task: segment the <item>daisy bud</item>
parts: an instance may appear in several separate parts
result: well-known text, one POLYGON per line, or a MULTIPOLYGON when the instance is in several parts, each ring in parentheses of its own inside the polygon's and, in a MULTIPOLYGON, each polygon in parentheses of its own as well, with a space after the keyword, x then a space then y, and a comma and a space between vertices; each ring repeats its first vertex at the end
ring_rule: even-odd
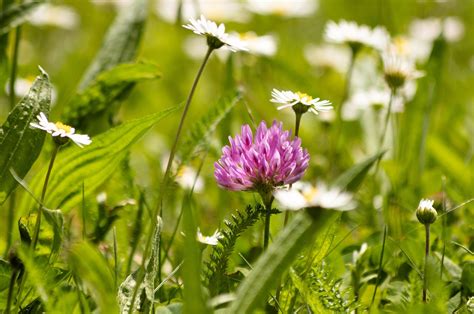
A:
POLYGON ((436 210, 432 206, 434 202, 433 200, 426 199, 422 199, 420 202, 418 207, 416 211, 416 215, 420 223, 425 224, 431 224, 435 222, 437 218, 437 214, 436 210))

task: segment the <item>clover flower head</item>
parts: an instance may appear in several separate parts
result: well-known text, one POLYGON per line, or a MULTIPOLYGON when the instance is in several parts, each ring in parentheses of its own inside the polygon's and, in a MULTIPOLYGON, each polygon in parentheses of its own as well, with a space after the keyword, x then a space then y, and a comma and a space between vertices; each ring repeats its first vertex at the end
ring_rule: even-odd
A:
POLYGON ((256 191, 260 193, 267 193, 273 191, 276 187, 296 182, 302 177, 309 164, 309 153, 301 147, 301 140, 297 138, 292 139, 290 132, 282 130, 282 124, 274 121, 269 129, 263 120, 258 127, 254 137, 251 128, 247 125, 242 126, 241 133, 233 138, 229 137, 230 145, 223 148, 221 158, 214 164, 215 168, 214 176, 221 187, 236 191, 256 191))
POLYGON ((204 244, 215 246, 218 244, 218 240, 222 238, 223 238, 223 236, 217 229, 212 236, 204 236, 201 232, 199 228, 197 230, 197 241, 204 244))
POLYGON ((92 142, 89 136, 81 134, 76 134, 74 128, 60 122, 53 123, 49 121, 44 113, 40 111, 40 113, 37 117, 38 123, 33 122, 29 124, 31 127, 43 130, 52 135, 56 143, 60 145, 65 144, 69 138, 73 142, 80 147, 83 147, 84 145, 88 145, 92 142))
POLYGON ((383 55, 384 73, 385 80, 391 89, 397 89, 403 86, 406 81, 416 79, 421 77, 425 74, 423 72, 416 70, 415 65, 413 61, 402 56, 396 53, 388 52, 383 55))
POLYGON ((304 113, 309 111, 317 115, 319 112, 323 112, 332 110, 333 108, 328 100, 320 100, 320 98, 314 98, 305 93, 288 91, 281 91, 273 88, 272 93, 272 97, 271 102, 281 104, 281 106, 277 107, 277 111, 288 107, 292 107, 296 113, 304 113))
POLYGON ((196 34, 206 36, 208 46, 213 49, 217 49, 225 45, 232 51, 248 51, 243 42, 234 36, 229 36, 229 34, 225 32, 225 25, 221 23, 218 25, 214 22, 207 19, 202 15, 201 15, 200 19, 194 19, 192 18, 189 20, 190 24, 183 25, 184 28, 191 30, 196 34))
POLYGON ((343 20, 338 23, 331 21, 328 22, 325 28, 324 34, 325 40, 332 43, 345 44, 349 45, 352 49, 356 50, 363 46, 365 46, 380 50, 384 49, 387 45, 390 37, 385 28, 380 26, 373 28, 373 29, 366 25, 358 25, 356 22, 343 20))
POLYGON ((332 186, 330 187, 322 182, 317 183, 316 186, 306 182, 298 182, 290 188, 277 189, 273 194, 276 199, 284 209, 291 210, 297 210, 310 207, 317 207, 342 211, 352 210, 356 207, 356 203, 353 198, 352 194, 341 190, 340 188, 332 186))

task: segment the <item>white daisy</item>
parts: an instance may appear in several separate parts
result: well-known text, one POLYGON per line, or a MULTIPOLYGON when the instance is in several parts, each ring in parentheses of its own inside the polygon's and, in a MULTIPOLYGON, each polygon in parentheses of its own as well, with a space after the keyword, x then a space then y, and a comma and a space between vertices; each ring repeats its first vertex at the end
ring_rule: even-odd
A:
POLYGON ((275 36, 271 35, 265 35, 259 36, 253 32, 246 32, 244 33, 233 33, 229 36, 235 37, 243 43, 248 50, 250 52, 256 55, 269 56, 274 56, 277 50, 277 45, 275 36))
POLYGON ((217 230, 216 230, 212 236, 204 236, 201 232, 199 228, 198 227, 197 234, 197 241, 201 243, 214 246, 218 244, 218 240, 224 236, 217 230))
POLYGON ((431 224, 435 222, 437 218, 437 212, 435 208, 433 207, 434 201, 432 200, 426 199, 422 199, 419 203, 418 207, 416 211, 416 215, 420 223, 425 224, 431 224))
POLYGON ((384 73, 385 80, 391 89, 397 89, 403 86, 407 80, 411 80, 419 78, 423 76, 423 72, 416 70, 415 65, 413 61, 398 54, 390 52, 383 54, 384 73))
POLYGON ((40 129, 45 131, 58 139, 63 139, 59 141, 55 139, 57 143, 62 144, 66 143, 63 141, 65 137, 66 138, 70 139, 81 148, 85 145, 88 145, 92 142, 89 136, 80 134, 75 134, 75 128, 71 127, 60 122, 53 123, 48 121, 47 116, 41 112, 37 117, 38 123, 31 122, 30 125, 31 127, 40 129))
POLYGON ((249 11, 259 14, 265 15, 269 15, 271 14, 284 17, 301 17, 310 16, 314 14, 317 9, 319 4, 317 0, 247 0, 247 7, 249 11))
POLYGON ((377 26, 373 29, 366 25, 359 25, 355 22, 342 20, 338 23, 330 20, 326 25, 324 33, 325 40, 332 43, 344 44, 348 44, 351 48, 356 49, 363 45, 379 50, 384 49, 388 44, 390 36, 384 27, 377 26))
POLYGON ((272 96, 271 102, 281 104, 281 106, 277 107, 277 111, 288 107, 292 107, 296 111, 303 113, 309 110, 315 114, 319 114, 321 112, 332 110, 333 108, 328 100, 320 100, 320 98, 314 98, 304 93, 298 92, 286 91, 282 91, 275 89, 273 89, 271 94, 272 96), (294 107, 294 106, 300 105, 298 107, 294 107))
POLYGON ((318 45, 308 44, 304 49, 304 55, 309 64, 316 67, 321 68, 330 68, 335 70, 341 73, 345 73, 348 68, 350 63, 351 53, 349 48, 345 46, 330 44, 326 44, 318 45))
POLYGON ((302 208, 313 207, 319 207, 329 209, 334 209, 342 211, 353 210, 356 206, 356 204, 351 193, 345 192, 336 187, 329 187, 324 183, 320 182, 315 186, 305 182, 298 182, 293 184, 292 188, 287 190, 281 189, 274 192, 274 196, 283 208, 290 210, 298 210, 302 208))
POLYGON ((183 165, 184 166, 181 166, 177 173, 176 178, 176 182, 184 189, 189 190, 194 187, 194 192, 198 193, 203 191, 204 187, 204 182, 201 176, 198 176, 196 180, 197 173, 196 170, 191 167, 183 165))
POLYGON ((34 25, 39 26, 47 25, 54 26, 69 30, 74 29, 79 25, 80 20, 79 16, 75 10, 68 6, 47 4, 42 4, 35 9, 27 18, 30 23, 34 25))
POLYGON ((184 28, 191 30, 196 34, 206 36, 208 46, 214 49, 217 49, 225 45, 232 51, 247 51, 247 49, 242 41, 235 37, 229 36, 229 34, 225 32, 225 27, 222 23, 218 26, 215 22, 208 20, 202 15, 198 20, 192 18, 189 20, 190 24, 183 25, 184 28))

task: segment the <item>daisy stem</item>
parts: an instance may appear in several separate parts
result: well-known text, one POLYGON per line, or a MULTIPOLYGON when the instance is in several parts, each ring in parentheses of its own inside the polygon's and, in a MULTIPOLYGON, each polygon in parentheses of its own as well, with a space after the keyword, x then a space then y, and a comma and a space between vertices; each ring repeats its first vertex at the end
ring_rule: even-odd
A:
POLYGON ((386 134, 388 126, 390 119, 392 108, 393 99, 395 95, 395 89, 391 89, 391 91, 388 105, 387 110, 384 121, 382 132, 380 135, 379 142, 379 151, 383 150, 382 149, 386 134))
POLYGON ((427 272, 428 260, 430 244, 430 224, 425 224, 425 252, 424 268, 423 279, 423 290, 422 299, 425 304, 427 301, 427 272))
POLYGON ((268 246, 270 233, 270 227, 271 209, 272 203, 274 199, 273 195, 270 193, 267 195, 262 195, 263 203, 264 201, 264 206, 266 211, 265 222, 264 236, 264 240, 263 247, 265 251, 268 246))
POLYGON ((58 152, 60 148, 60 145, 55 144, 51 157, 44 183, 40 200, 40 203, 38 207, 37 216, 34 230, 33 239, 31 245, 32 250, 34 251, 36 247, 38 241, 40 229, 41 220, 43 205, 50 176, 53 166, 55 160, 58 152))
POLYGON ((385 225, 384 228, 382 243, 382 247, 380 255, 378 270, 377 276, 376 279, 376 283, 372 297, 371 303, 371 307, 374 303, 378 287, 380 284, 380 279, 382 272, 383 259, 384 255, 385 247, 387 232, 387 225, 385 225))
MULTIPOLYGON (((341 127, 340 124, 342 121, 342 108, 344 103, 347 99, 349 95, 350 88, 355 61, 357 54, 358 50, 356 49, 351 49, 352 53, 351 52, 351 57, 348 69, 346 73, 345 82, 344 92, 341 100, 336 112, 337 116, 337 121, 339 125, 339 129, 341 127)), ((340 130, 337 131, 340 132, 340 130)))
MULTIPOLYGON (((171 170, 171 168, 175 155, 177 149, 177 145, 183 128, 184 122, 192 100, 197 85, 205 67, 214 48, 209 47, 202 63, 198 71, 185 104, 176 135, 170 153, 167 165, 161 185, 157 206, 153 213, 153 217, 155 217, 159 214, 163 220, 163 206, 164 190, 168 182, 171 170)), ((133 305, 139 288, 144 278, 143 272, 145 268, 145 264, 147 259, 147 255, 151 245, 151 240, 157 226, 156 225, 150 228, 150 233, 145 248, 135 288, 133 293, 130 311, 130 313, 133 312, 133 305)), ((161 268, 162 264, 161 257, 161 251, 159 255, 159 260, 158 281, 161 281, 161 268)))

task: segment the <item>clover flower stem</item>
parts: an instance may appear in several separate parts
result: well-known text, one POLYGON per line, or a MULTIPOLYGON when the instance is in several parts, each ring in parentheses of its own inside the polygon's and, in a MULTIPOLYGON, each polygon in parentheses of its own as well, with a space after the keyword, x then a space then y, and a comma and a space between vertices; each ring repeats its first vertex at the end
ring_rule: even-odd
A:
MULTIPOLYGON (((177 145, 183 128, 184 122, 192 100, 197 85, 205 67, 214 48, 209 47, 192 85, 191 89, 185 104, 178 128, 169 157, 167 165, 160 188, 158 203, 153 213, 153 217, 155 217, 159 214, 163 220, 163 207, 164 189, 165 189, 169 179, 171 168, 175 155, 177 149, 177 145)), ((150 249, 152 236, 155 232, 156 225, 151 227, 145 248, 139 273, 133 295, 131 304, 133 305, 137 294, 139 288, 144 278, 143 272, 145 268, 148 252, 150 249)), ((161 281, 161 268, 162 264, 161 257, 161 249, 159 255, 159 260, 158 281, 161 281)), ((130 312, 134 311, 132 306, 130 312)))
POLYGON ((270 233, 270 227, 271 209, 272 203, 274 199, 274 198, 270 192, 269 194, 265 195, 262 194, 262 200, 263 200, 266 213, 265 219, 264 240, 263 247, 265 251, 268 246, 270 233))
POLYGON ((424 263, 423 284, 423 290, 422 299, 425 304, 427 301, 427 272, 428 262, 430 243, 430 224, 428 223, 426 224, 425 225, 425 256, 424 263))
POLYGON ((42 211, 43 207, 43 204, 45 197, 50 176, 57 154, 61 146, 56 144, 53 150, 48 168, 45 179, 40 199, 40 203, 38 207, 37 215, 36 220, 34 231, 33 238, 31 245, 31 249, 34 251, 36 247, 38 241, 40 229, 42 211))

